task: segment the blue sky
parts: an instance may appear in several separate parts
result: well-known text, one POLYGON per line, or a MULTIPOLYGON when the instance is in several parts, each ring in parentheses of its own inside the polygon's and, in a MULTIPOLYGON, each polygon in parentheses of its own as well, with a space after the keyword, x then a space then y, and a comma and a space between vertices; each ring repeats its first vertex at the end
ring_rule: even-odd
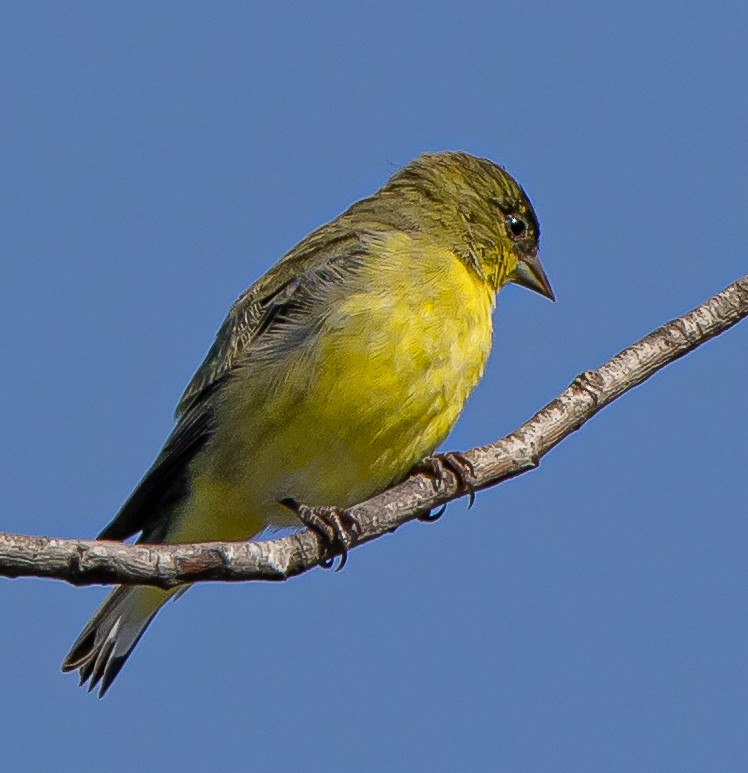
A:
MULTIPOLYGON (((465 449, 509 432, 584 371, 746 272, 745 215, 748 205, 747 6, 740 3, 252 3, 5 2, 0 10, 0 529, 28 533, 90 538, 108 521, 149 464, 170 428, 172 409, 234 298, 302 236, 381 184, 393 170, 424 150, 460 148, 493 158, 514 173, 534 200, 542 225, 542 256, 558 299, 555 305, 516 287, 501 294, 491 366, 446 446, 465 449)), ((457 502, 436 525, 415 524, 355 552, 341 575, 318 570, 283 585, 205 585, 161 613, 105 701, 96 701, 59 672, 59 662, 104 591, 30 579, 0 583, 3 759, 9 770, 202 770, 223 767, 288 770, 744 771, 748 754, 748 581, 745 447, 748 325, 710 343, 613 405, 547 457, 539 470, 481 495, 470 514, 457 502)))

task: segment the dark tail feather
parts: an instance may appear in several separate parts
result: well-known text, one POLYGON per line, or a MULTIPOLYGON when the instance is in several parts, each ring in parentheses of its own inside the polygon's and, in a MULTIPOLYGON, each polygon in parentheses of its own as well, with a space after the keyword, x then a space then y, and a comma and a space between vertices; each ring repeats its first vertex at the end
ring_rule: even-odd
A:
POLYGON ((100 682, 99 697, 103 697, 158 610, 177 590, 167 591, 147 586, 120 586, 109 594, 76 640, 62 665, 62 671, 79 670, 81 687, 88 681, 88 692, 93 691, 100 682))

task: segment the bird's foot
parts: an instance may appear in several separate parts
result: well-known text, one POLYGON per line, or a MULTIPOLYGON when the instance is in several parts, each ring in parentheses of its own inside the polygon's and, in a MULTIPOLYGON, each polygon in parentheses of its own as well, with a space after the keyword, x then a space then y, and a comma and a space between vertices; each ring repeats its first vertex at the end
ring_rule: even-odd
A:
MULTIPOLYGON (((475 471, 473 464, 460 452, 447 452, 426 457, 415 465, 412 472, 425 474, 431 478, 433 487, 436 493, 454 478, 457 482, 460 493, 467 493, 469 497, 468 509, 472 508, 475 501, 475 491, 474 487, 475 471)), ((421 520, 432 521, 438 519, 444 512, 446 505, 433 514, 428 513, 420 517, 421 520)))
POLYGON ((292 498, 280 499, 280 504, 293 511, 304 525, 316 534, 322 543, 326 556, 322 562, 322 567, 329 568, 334 564, 334 555, 339 554, 341 559, 335 571, 340 571, 346 563, 349 549, 355 545, 360 535, 361 528, 357 519, 345 509, 326 506, 311 506, 305 505, 292 498))

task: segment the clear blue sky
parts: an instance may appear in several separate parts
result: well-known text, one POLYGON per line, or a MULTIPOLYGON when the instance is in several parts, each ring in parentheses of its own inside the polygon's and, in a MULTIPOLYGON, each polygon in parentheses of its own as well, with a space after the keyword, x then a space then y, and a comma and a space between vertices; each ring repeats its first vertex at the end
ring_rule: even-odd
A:
MULTIPOLYGON (((492 364, 447 446, 463 449, 509 432, 577 375, 746 272, 748 6, 744 3, 629 3, 31 2, 17 1, 0 9, 0 529, 90 538, 107 522, 145 470, 170 429, 172 409, 234 297, 302 236, 381 184, 395 168, 425 149, 463 148, 505 164, 531 193, 542 224, 542 255, 559 301, 555 305, 516 287, 501 295, 492 364)), ((161 613, 105 701, 99 702, 58 671, 60 661, 104 591, 33 580, 0 582, 3 767, 8 770, 154 770, 561 771, 744 771, 748 762, 748 516, 746 498, 747 324, 712 342, 606 410, 547 457, 539 470, 482 495, 470 513, 458 502, 437 525, 414 525, 357 551, 341 575, 318 570, 284 585, 202 586, 161 613)))

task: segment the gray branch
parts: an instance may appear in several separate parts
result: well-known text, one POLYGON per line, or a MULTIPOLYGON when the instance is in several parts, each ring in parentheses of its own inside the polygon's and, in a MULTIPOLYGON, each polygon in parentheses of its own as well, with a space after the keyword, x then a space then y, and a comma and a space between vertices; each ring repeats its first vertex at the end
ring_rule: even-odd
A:
MULTIPOLYGON (((0 533, 0 576, 13 577, 28 576, 61 579, 77 585, 96 584, 146 584, 167 588, 184 583, 202 581, 284 580, 307 571, 327 559, 323 545, 314 533, 305 530, 274 540, 233 543, 205 543, 190 545, 128 545, 106 541, 62 539, 0 533)), ((464 454, 473 467, 472 486, 477 490, 492 486, 537 467, 542 457, 609 403, 652 376, 655 372, 726 330, 748 315, 748 275, 686 314, 666 324, 616 355, 599 369, 581 374, 555 399, 514 432, 493 443, 472 449, 464 454)), ((465 494, 456 478, 443 481, 436 490, 432 477, 417 473, 394 487, 348 510, 362 526, 357 545, 372 540, 427 512, 465 494)))

